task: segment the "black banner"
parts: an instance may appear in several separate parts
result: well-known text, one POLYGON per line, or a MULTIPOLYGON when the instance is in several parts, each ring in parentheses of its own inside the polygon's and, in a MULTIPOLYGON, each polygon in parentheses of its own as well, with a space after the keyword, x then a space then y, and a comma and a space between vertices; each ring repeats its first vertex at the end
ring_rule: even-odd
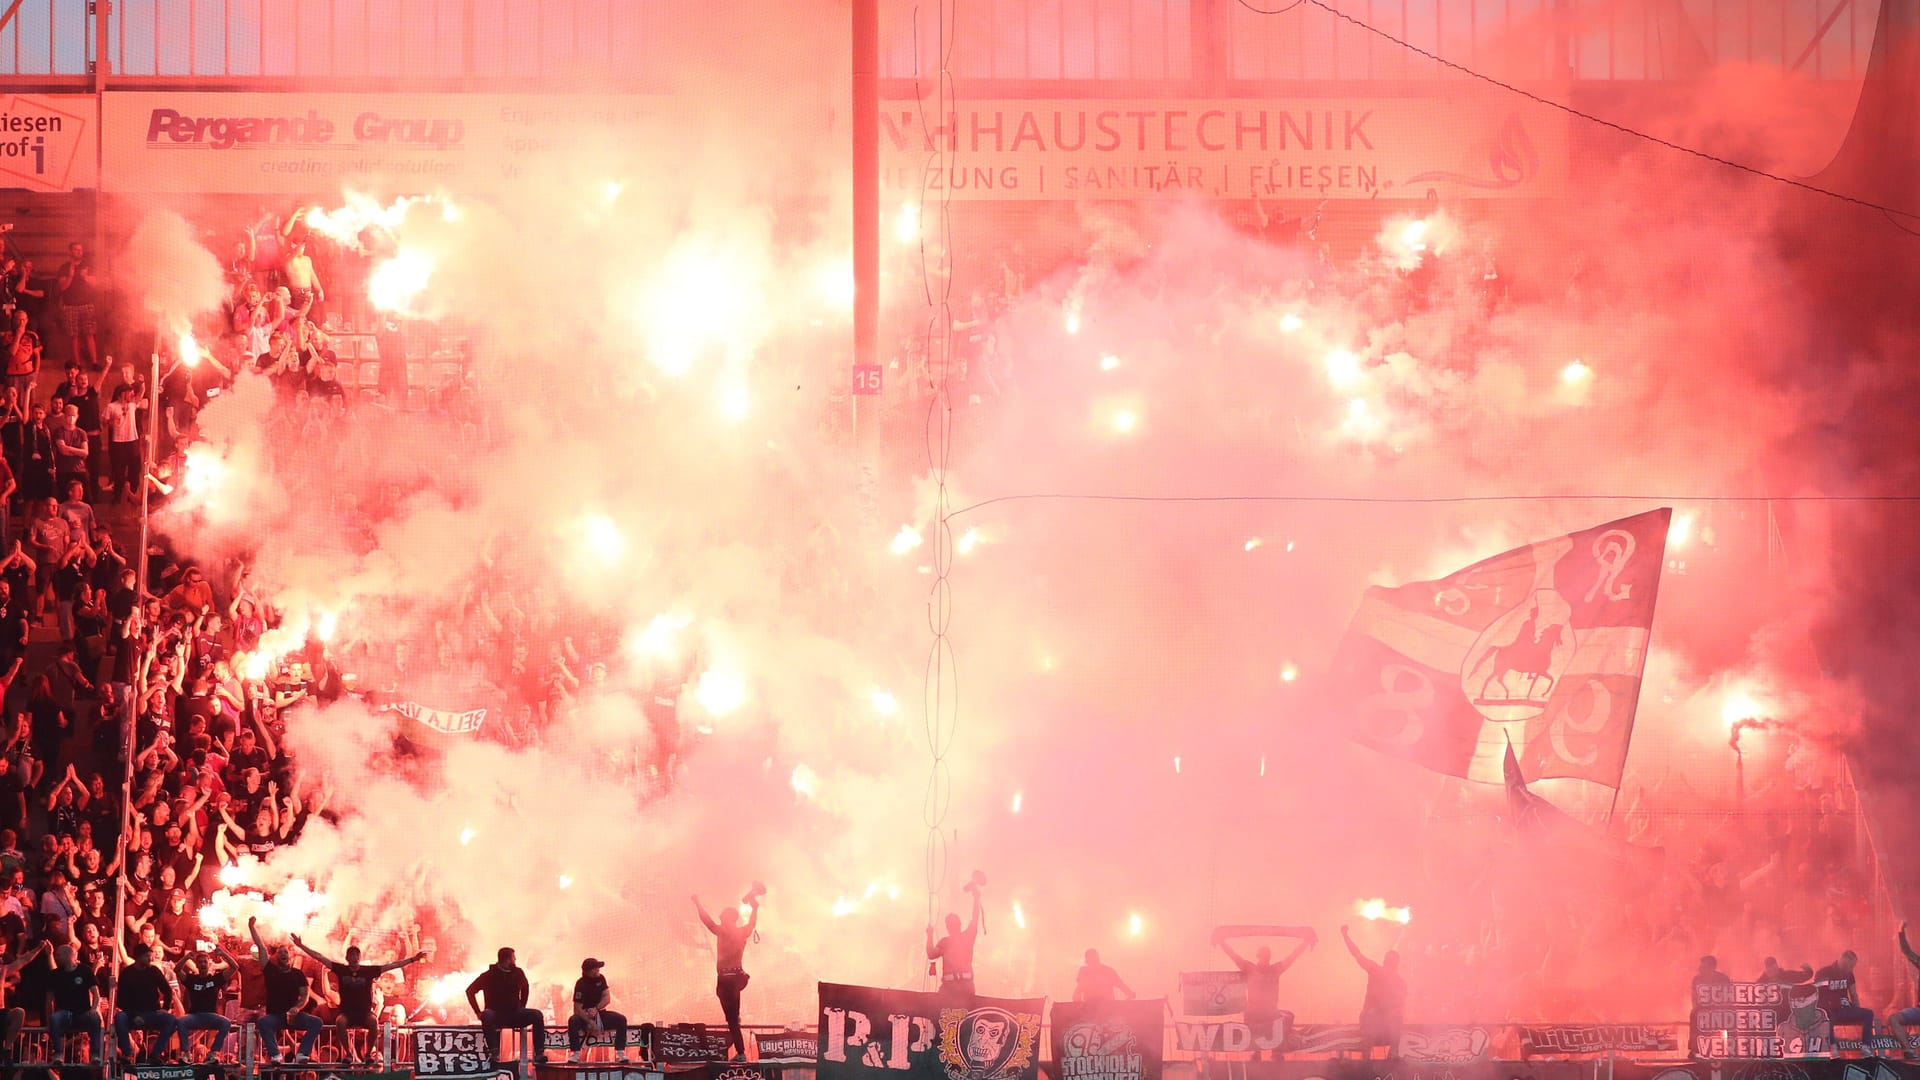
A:
POLYGON ((1037 1080, 1043 999, 1007 1000, 956 994, 932 994, 819 983, 818 1080, 1037 1080))
POLYGON ((1664 1053, 1679 1050, 1679 1031, 1672 1026, 1637 1024, 1559 1024, 1555 1025, 1524 1025, 1519 1029, 1522 1053, 1529 1056, 1570 1056, 1610 1054, 1664 1053))
POLYGON ((196 1067, 190 1063, 181 1065, 139 1065, 130 1071, 135 1080, 196 1080, 196 1067))
POLYGON ((668 1027, 651 1029, 650 1060, 657 1065, 689 1065, 725 1060, 728 1048, 728 1033, 723 1029, 711 1028, 703 1024, 676 1024, 668 1027))
POLYGON ((1162 1069, 1162 1021, 1167 1004, 1163 998, 1147 1001, 1068 1003, 1054 1004, 1051 1013, 1051 1045, 1054 1074, 1061 1080, 1160 1080, 1162 1069))
POLYGON ((816 1033, 804 1031, 786 1031, 775 1033, 758 1033, 754 1035, 756 1047, 756 1059, 760 1061, 784 1061, 793 1062, 818 1060, 818 1039, 816 1033))
POLYGON ((508 1071, 494 1066, 481 1027, 417 1027, 412 1030, 415 1077, 437 1077, 455 1080, 475 1080, 511 1075, 508 1071))
POLYGON ((1689 1028, 1689 1056, 1707 1060, 1730 1059, 1778 1059, 1826 1056, 1832 1052, 1831 1025, 1825 1012, 1817 1004, 1817 991, 1811 987, 1792 987, 1775 983, 1695 983, 1692 989, 1693 1007, 1689 1028))

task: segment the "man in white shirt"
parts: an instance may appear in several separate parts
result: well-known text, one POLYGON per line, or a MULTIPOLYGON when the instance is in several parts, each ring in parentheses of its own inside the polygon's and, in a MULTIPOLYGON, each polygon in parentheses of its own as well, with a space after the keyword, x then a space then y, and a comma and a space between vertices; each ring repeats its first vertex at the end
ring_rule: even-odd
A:
POLYGON ((115 502, 138 498, 141 464, 141 450, 139 424, 139 404, 134 385, 124 383, 116 389, 112 401, 103 412, 109 455, 109 478, 114 489, 115 502))

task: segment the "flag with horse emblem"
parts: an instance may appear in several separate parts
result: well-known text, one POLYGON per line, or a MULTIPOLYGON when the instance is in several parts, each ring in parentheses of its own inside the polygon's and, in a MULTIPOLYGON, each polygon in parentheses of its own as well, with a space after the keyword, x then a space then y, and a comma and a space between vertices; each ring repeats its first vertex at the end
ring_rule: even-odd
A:
POLYGON ((1529 778, 1576 777, 1618 787, 1622 774, 1649 643, 1671 513, 1663 508, 1499 554, 1438 580, 1368 590, 1329 672, 1329 699, 1363 744, 1447 774, 1499 784, 1509 737, 1529 778))

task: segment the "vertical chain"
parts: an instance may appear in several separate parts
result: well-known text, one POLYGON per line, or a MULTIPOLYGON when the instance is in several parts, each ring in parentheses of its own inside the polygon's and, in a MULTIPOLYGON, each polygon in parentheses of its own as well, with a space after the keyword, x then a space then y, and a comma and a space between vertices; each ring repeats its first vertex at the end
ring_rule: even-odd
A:
MULTIPOLYGON (((930 279, 925 241, 927 182, 924 178, 918 209, 922 226, 921 273, 929 320, 923 361, 931 380, 931 394, 923 435, 935 491, 931 543, 932 580, 927 601, 927 620, 931 638, 923 680, 923 699, 929 767, 922 817, 927 828, 924 861, 929 926, 937 920, 939 900, 947 882, 949 849, 945 823, 951 800, 951 779, 947 759, 958 721, 958 683, 949 633, 952 613, 951 576, 954 555, 948 473, 952 450, 953 414, 949 383, 954 352, 951 298, 954 271, 949 184, 939 184, 934 277, 938 278, 938 289, 930 279)), ((954 111, 955 92, 950 65, 952 55, 951 12, 956 0, 932 0, 937 9, 936 123, 943 126, 954 111)), ((950 131, 939 138, 927 164, 943 175, 952 172, 953 144, 950 131)), ((919 25, 915 7, 916 84, 918 76, 919 25)), ((931 132, 923 104, 920 112, 923 130, 931 132)))

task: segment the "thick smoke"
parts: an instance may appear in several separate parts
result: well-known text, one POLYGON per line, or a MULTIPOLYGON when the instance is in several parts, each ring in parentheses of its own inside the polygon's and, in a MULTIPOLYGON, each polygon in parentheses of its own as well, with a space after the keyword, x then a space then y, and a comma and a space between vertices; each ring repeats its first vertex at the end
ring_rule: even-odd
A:
MULTIPOLYGON (((988 351, 956 393, 955 490, 990 502, 953 520, 959 701, 944 909, 974 865, 992 877, 982 985, 1065 996, 1075 956, 1095 945, 1143 991, 1207 963, 1207 930, 1222 923, 1354 924, 1364 949, 1407 948, 1418 1015, 1522 1012, 1642 1019, 1675 1013, 1691 956, 1718 949, 1739 969, 1771 950, 1794 962, 1849 944, 1834 930, 1770 939, 1761 918, 1710 916, 1714 854, 1753 845, 1737 825, 1752 776, 1789 786, 1831 780, 1859 707, 1814 664, 1809 638, 1830 582, 1821 507, 1714 496, 1794 495, 1834 484, 1836 458, 1807 453, 1805 431, 1881 401, 1887 382, 1805 385, 1785 372, 1827 334, 1807 284, 1800 215, 1824 213, 1762 182, 1660 150, 1581 140, 1588 198, 1523 214, 1460 203, 1329 209, 1313 241, 1284 249, 1249 239, 1204 203, 1087 210, 1071 233, 1072 259, 1033 250, 1024 290, 991 317, 988 351), (1617 831, 1665 848, 1668 883, 1643 906, 1631 874, 1593 867, 1550 888, 1520 867, 1498 788, 1445 781, 1357 748, 1327 722, 1315 686, 1364 587, 1440 576, 1494 552, 1659 505, 1674 505, 1677 523, 1617 831), (1638 911, 1583 928, 1556 921, 1574 903, 1638 911), (1367 897, 1413 908, 1408 926, 1355 917, 1367 897), (1099 495, 1304 497, 1194 502, 1095 501, 1099 495), (1744 718, 1777 725, 1744 732, 1738 774, 1729 725, 1744 718)), ((266 885, 309 879, 329 895, 315 923, 438 933, 449 972, 513 943, 538 978, 561 980, 585 954, 608 958, 617 988, 668 1016, 704 1015, 708 959, 686 893, 726 904, 755 877, 770 884, 749 1019, 803 1019, 817 978, 917 986, 921 969, 926 548, 925 403, 903 388, 930 375, 910 346, 893 369, 878 520, 862 513, 843 429, 847 320, 844 173, 826 102, 783 101, 783 137, 757 146, 745 117, 705 97, 693 154, 672 125, 637 145, 581 124, 559 169, 415 205, 393 233, 433 269, 409 308, 474 330, 475 386, 428 415, 366 405, 291 427, 262 379, 248 377, 201 418, 221 479, 190 488, 165 514, 173 541, 203 561, 246 556, 256 589, 285 611, 289 644, 336 618, 331 650, 351 672, 437 710, 484 708, 504 738, 436 737, 353 701, 295 715, 290 739, 309 774, 329 774, 337 827, 317 824, 257 876, 266 885), (660 775, 652 687, 685 666, 683 772, 660 775), (518 708, 529 687, 488 687, 480 663, 517 635, 531 644, 515 671, 547 671, 545 723, 518 708), (797 193, 783 176, 825 177, 797 193)), ((1022 233, 1019 214, 986 215, 954 244, 956 315, 1022 233)), ((1343 1019, 1358 1001, 1358 970, 1329 947, 1296 969, 1303 1019, 1343 1019)), ((919 245, 888 242, 888 306, 901 327, 926 320, 919 245)), ((1708 140, 1741 98, 1716 85, 1673 125, 1708 140)), ((1607 819, 1612 792, 1552 781, 1536 788, 1589 820, 1607 819)), ((211 264, 153 230, 157 279, 211 264)), ((1762 864, 1748 890, 1787 892, 1799 869, 1762 864)), ((157 316, 210 307, 198 289, 158 299, 157 316)), ((933 208, 920 220, 938 260, 933 208)))

